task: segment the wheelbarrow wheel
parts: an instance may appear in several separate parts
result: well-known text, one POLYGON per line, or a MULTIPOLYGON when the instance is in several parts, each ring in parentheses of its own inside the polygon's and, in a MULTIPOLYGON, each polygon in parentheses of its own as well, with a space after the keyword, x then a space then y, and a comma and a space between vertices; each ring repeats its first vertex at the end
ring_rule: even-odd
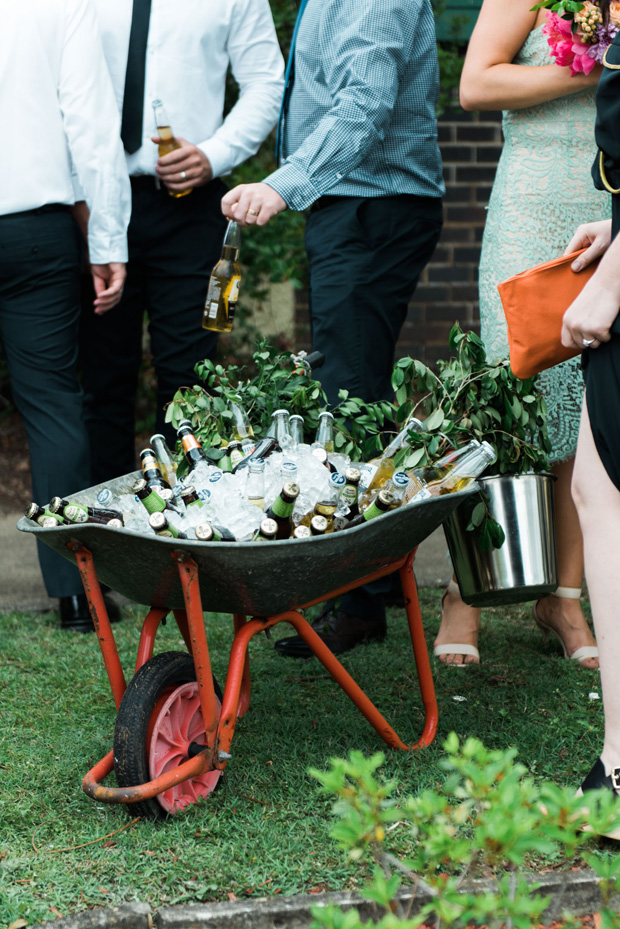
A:
MULTIPOLYGON (((154 656, 139 669, 127 687, 118 711, 114 734, 114 768, 118 787, 140 785, 178 766, 188 758, 187 745, 192 742, 204 743, 204 726, 193 658, 188 653, 171 651, 154 656)), ((157 819, 177 812, 215 790, 223 771, 213 770, 179 784, 156 797, 128 804, 128 813, 150 819, 157 819)), ((222 694, 217 681, 213 679, 220 714, 222 694)))

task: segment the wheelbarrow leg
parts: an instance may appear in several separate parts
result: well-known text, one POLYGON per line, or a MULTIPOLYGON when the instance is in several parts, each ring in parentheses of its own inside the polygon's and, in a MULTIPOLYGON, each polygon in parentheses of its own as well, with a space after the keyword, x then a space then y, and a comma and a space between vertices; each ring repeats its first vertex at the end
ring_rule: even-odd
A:
POLYGON ((88 549, 76 542, 69 542, 68 546, 75 554, 90 612, 94 624, 116 707, 118 709, 126 688, 126 683, 118 652, 101 589, 98 579, 92 555, 88 549))
POLYGON ((436 734, 438 723, 438 708, 428 651, 426 643, 417 587, 413 570, 413 565, 416 549, 409 556, 400 571, 400 579, 405 601, 405 605, 418 677, 420 691, 425 713, 425 724, 422 735, 418 744, 422 746, 429 746, 436 734))
POLYGON ((184 552, 175 551, 171 554, 178 566, 181 584, 185 601, 192 655, 194 659, 202 713, 205 726, 206 745, 211 751, 215 746, 218 724, 218 709, 214 687, 198 577, 198 567, 191 557, 184 552))
MULTIPOLYGON (((249 710, 251 697, 250 670, 250 661, 249 652, 247 652, 244 661, 241 685, 237 710, 237 716, 240 718, 249 710)), ((240 614, 234 614, 233 619, 235 634, 245 626, 247 620, 245 615, 240 614)))

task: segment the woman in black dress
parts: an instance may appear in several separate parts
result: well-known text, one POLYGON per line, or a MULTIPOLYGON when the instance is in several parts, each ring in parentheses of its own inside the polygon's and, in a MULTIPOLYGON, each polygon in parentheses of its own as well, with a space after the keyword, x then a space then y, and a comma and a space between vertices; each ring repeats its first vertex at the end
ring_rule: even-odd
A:
MULTIPOLYGON (((584 540, 585 568, 600 656, 600 668, 605 720, 604 745, 600 756, 580 788, 584 791, 606 787, 620 797, 620 626, 618 619, 620 598, 620 422, 620 226, 620 32, 608 51, 597 94, 596 140, 599 150, 593 169, 595 184, 613 193, 612 221, 580 226, 567 249, 567 253, 587 246, 587 251, 574 262, 573 270, 578 271, 602 255, 599 268, 564 315, 562 338, 563 345, 582 349, 586 389, 573 480, 573 494, 579 514, 584 540)), ((620 828, 608 836, 620 840, 620 828)))

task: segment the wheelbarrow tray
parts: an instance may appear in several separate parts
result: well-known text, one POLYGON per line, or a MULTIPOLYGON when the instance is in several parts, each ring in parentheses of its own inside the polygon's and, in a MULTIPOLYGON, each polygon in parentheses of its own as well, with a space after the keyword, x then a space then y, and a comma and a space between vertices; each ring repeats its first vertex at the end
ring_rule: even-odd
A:
MULTIPOLYGON (((277 614, 320 600, 330 592, 346 586, 403 558, 439 527, 473 490, 468 490, 409 504, 352 529, 320 537, 259 543, 247 542, 226 543, 171 539, 89 523, 44 529, 24 517, 16 524, 19 530, 31 533, 64 557, 75 563, 76 557, 67 544, 75 540, 92 553, 100 581, 135 602, 159 608, 182 609, 185 605, 177 564, 171 556, 173 551, 185 551, 197 564, 203 608, 208 611, 260 616, 277 614)), ((117 493, 130 493, 132 484, 141 472, 136 472, 71 495, 74 500, 87 505, 95 505, 98 491, 105 486, 117 493)))

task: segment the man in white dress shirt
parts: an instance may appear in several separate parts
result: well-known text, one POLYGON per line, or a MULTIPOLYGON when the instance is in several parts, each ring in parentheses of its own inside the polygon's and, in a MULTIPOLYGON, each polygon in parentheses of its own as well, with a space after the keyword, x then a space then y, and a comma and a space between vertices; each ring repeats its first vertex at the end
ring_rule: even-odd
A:
MULTIPOLYGON (((89 486, 90 472, 87 436, 83 416, 83 398, 77 375, 78 330, 80 313, 81 263, 79 231, 70 213, 75 202, 72 169, 77 176, 91 211, 88 232, 91 266, 96 295, 94 312, 101 317, 121 299, 127 256, 126 230, 130 211, 130 190, 118 129, 118 113, 97 30, 94 13, 87 0, 0 0, 0 120, 10 141, 0 146, 0 339, 8 361, 13 398, 26 426, 31 459, 33 498, 45 506, 53 495, 67 496, 89 486)), ((87 632, 92 626, 77 568, 42 544, 38 555, 49 596, 59 597, 62 626, 87 632)))
POLYGON ((142 355, 142 330, 145 309, 148 313, 151 349, 158 382, 156 431, 175 439, 164 421, 164 407, 179 386, 195 383, 193 368, 197 361, 214 355, 217 336, 200 328, 209 275, 220 255, 226 224, 218 205, 226 189, 220 178, 256 152, 276 122, 283 88, 283 62, 267 0, 132 0, 95 0, 105 53, 122 117, 122 135, 133 192, 133 212, 128 234, 129 248, 128 276, 121 305, 104 319, 87 312, 82 320, 82 363, 95 483, 135 469, 134 427, 136 390, 142 355), (181 149, 158 159, 152 103, 156 98, 162 101, 181 149), (239 87, 238 99, 227 116, 223 115, 227 71, 229 67, 239 87), (191 194, 179 197, 169 195, 190 189, 191 194))

